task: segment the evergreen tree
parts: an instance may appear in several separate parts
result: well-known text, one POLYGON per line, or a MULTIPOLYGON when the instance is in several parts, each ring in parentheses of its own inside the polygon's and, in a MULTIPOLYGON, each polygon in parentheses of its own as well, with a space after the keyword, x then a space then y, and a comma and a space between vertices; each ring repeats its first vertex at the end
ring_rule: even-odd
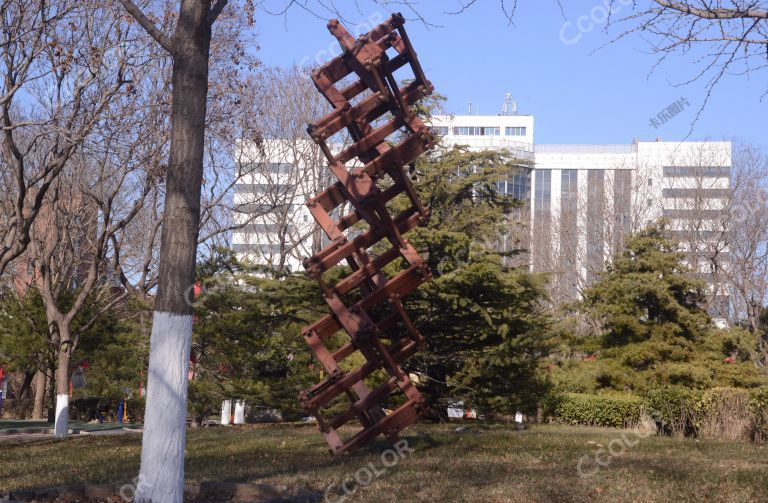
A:
POLYGON ((448 403, 461 401, 487 412, 509 413, 521 408, 531 410, 545 387, 537 371, 548 348, 549 320, 544 309, 544 278, 507 265, 507 258, 521 250, 505 253, 499 250, 499 237, 517 224, 514 215, 521 202, 497 191, 497 182, 528 168, 526 163, 513 158, 505 151, 472 152, 462 147, 440 152, 417 163, 416 189, 431 211, 428 224, 415 230, 408 238, 426 259, 435 279, 407 298, 406 308, 427 340, 427 351, 416 355, 405 367, 420 376, 420 386, 426 395, 434 413, 444 415, 448 403))
POLYGON ((577 348, 592 356, 581 362, 562 362, 565 371, 558 371, 556 379, 563 388, 579 391, 590 391, 603 388, 611 389, 645 391, 654 387, 671 384, 700 388, 716 385, 758 385, 762 379, 751 360, 755 344, 740 330, 720 331, 710 327, 708 315, 703 308, 705 281, 694 277, 676 243, 667 239, 663 223, 650 226, 629 239, 625 251, 614 259, 600 280, 587 290, 583 304, 586 311, 602 325, 604 333, 574 342, 577 348))
POLYGON ((0 366, 7 371, 24 373, 26 389, 10 390, 17 398, 20 393, 31 397, 31 380, 37 371, 50 373, 54 366, 55 356, 54 348, 50 343, 49 335, 43 302, 39 291, 34 288, 29 289, 23 296, 19 296, 16 291, 10 288, 3 288, 0 292, 0 366))
POLYGON ((230 398, 243 399, 252 405, 279 409, 293 417, 306 414, 299 408, 298 393, 318 379, 319 369, 312 365, 310 354, 301 334, 302 327, 325 313, 319 289, 314 281, 303 275, 271 277, 266 270, 257 275, 245 271, 232 254, 225 250, 217 250, 212 257, 199 266, 198 271, 203 291, 196 303, 192 354, 194 362, 194 378, 190 384, 190 409, 199 420, 219 411, 222 400, 230 398))

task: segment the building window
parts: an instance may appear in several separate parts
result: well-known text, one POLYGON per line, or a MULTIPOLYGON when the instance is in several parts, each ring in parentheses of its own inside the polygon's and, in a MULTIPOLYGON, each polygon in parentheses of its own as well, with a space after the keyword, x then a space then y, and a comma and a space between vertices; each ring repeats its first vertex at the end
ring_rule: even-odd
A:
POLYGON ((510 136, 526 136, 527 132, 527 128, 525 127, 506 127, 505 130, 505 135, 510 136))
POLYGON ((650 177, 648 180, 648 186, 651 187, 652 187, 653 183, 653 181, 650 177))
POLYGON ((558 279, 561 292, 569 298, 574 298, 577 292, 575 287, 578 283, 577 261, 579 236, 578 221, 578 170, 573 169, 561 170, 561 192, 559 254, 559 264, 561 273, 558 279))
POLYGON ((591 284, 596 281, 600 272, 604 270, 606 212, 605 195, 605 179, 604 170, 588 170, 588 180, 586 236, 587 246, 587 283, 591 284))
POLYGON ((647 200, 647 206, 650 208, 651 207, 653 203, 653 199, 649 198, 647 200))
POLYGON ((685 198, 708 199, 712 199, 727 198, 730 194, 729 189, 685 188, 666 188, 662 190, 664 198, 685 198))
POLYGON ((614 177, 613 202, 614 213, 613 232, 613 244, 614 250, 620 250, 623 246, 627 236, 629 236, 632 230, 632 220, 630 211, 632 198, 631 194, 632 174, 630 170, 616 170, 614 177))
POLYGON ((439 136, 445 136, 449 134, 449 127, 447 126, 436 126, 432 128, 435 134, 439 136))
POLYGON ((285 193, 291 191, 294 187, 293 185, 285 184, 237 184, 235 187, 235 193, 238 194, 267 194, 265 193, 276 194, 285 193))
POLYGON ((663 175, 666 177, 696 177, 719 178, 724 177, 726 178, 730 176, 730 167, 724 166, 663 166, 663 175))
POLYGON ((476 126, 468 127, 460 126, 453 128, 453 134, 463 136, 500 136, 500 127, 482 127, 476 126))
POLYGON ((535 211, 536 217, 548 217, 550 213, 551 203, 551 170, 537 170, 535 176, 536 185, 535 192, 535 211))
POLYGON ((530 178, 528 172, 518 172, 514 173, 511 173, 506 180, 501 180, 496 183, 496 186, 499 193, 510 196, 519 201, 527 201, 529 196, 530 184, 530 178))
POLYGON ((532 247, 532 264, 535 271, 551 272, 552 264, 550 257, 551 249, 551 170, 535 170, 534 216, 531 249, 532 247))

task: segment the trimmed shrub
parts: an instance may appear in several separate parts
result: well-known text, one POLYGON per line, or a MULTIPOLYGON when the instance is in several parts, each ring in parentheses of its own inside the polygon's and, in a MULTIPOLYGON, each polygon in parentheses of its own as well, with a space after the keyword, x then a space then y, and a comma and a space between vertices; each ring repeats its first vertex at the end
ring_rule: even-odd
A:
POLYGON ((639 423, 643 409, 643 400, 635 395, 625 394, 605 394, 595 395, 576 393, 561 393, 547 396, 542 403, 543 412, 545 416, 559 422, 592 426, 617 427, 632 427, 639 423))
POLYGON ((750 389, 730 387, 723 387, 699 390, 678 386, 669 386, 650 390, 644 398, 635 395, 614 393, 608 394, 554 393, 547 395, 541 404, 544 417, 551 421, 592 426, 623 427, 637 426, 648 416, 655 422, 658 432, 665 435, 707 438, 734 441, 753 441, 761 443, 768 442, 768 387, 750 389))
POLYGON ((3 405, 2 414, 0 417, 5 418, 23 419, 31 417, 34 405, 34 399, 5 399, 3 405))
POLYGON ((649 414, 653 417, 662 433, 675 436, 694 436, 696 431, 695 424, 696 417, 694 412, 696 403, 701 399, 701 391, 679 386, 670 386, 651 390, 647 393, 646 400, 649 414))
POLYGON ((78 397, 71 400, 69 404, 69 419, 72 420, 87 422, 98 419, 101 413, 109 409, 110 404, 110 400, 97 397, 78 397))
POLYGON ((755 427, 755 416, 750 410, 750 390, 741 388, 721 387, 703 391, 700 398, 694 405, 693 409, 694 425, 698 437, 738 441, 748 441, 752 439, 755 427))
POLYGON ((749 404, 749 408, 754 417, 753 441, 761 443, 768 442, 768 387, 763 387, 752 390, 749 404))
MULTIPOLYGON (((80 421, 87 422, 100 419, 102 417, 109 421, 116 421, 120 400, 110 398, 98 397, 79 397, 73 399, 70 403, 70 419, 80 421)), ((126 411, 128 419, 131 423, 139 423, 143 422, 145 400, 142 398, 131 398, 126 400, 126 411)))

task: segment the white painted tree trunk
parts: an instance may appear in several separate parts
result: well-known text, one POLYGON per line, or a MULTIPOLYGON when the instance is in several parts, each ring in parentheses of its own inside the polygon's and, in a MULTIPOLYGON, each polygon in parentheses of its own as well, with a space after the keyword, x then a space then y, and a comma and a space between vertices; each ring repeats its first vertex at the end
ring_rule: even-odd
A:
POLYGON ((245 424, 245 402, 242 400, 236 400, 235 404, 234 415, 234 424, 238 425, 241 424, 245 424))
POLYGON ((231 400, 227 399, 222 402, 221 418, 220 425, 225 426, 230 425, 231 421, 231 408, 232 410, 231 400))
POLYGON ((153 323, 148 378, 145 417, 140 471, 135 501, 141 503, 183 503, 184 470, 183 462, 186 439, 186 426, 189 358, 191 349, 192 315, 176 315, 168 313, 155 313, 153 323))
POLYGON ((56 399, 56 408, 54 428, 54 438, 63 439, 67 437, 68 431, 68 416, 69 398, 68 394, 57 394, 56 399))

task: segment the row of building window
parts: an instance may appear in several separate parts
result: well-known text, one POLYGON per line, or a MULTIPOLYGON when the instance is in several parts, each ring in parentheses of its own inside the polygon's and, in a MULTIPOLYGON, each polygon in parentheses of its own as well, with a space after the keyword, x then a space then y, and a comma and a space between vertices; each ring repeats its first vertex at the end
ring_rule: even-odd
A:
POLYGON ((251 162, 243 164, 244 171, 250 173, 259 173, 284 174, 289 174, 292 172, 294 165, 289 163, 259 162, 251 162))
POLYGON ((662 192, 663 198, 685 198, 708 199, 714 199, 727 198, 730 194, 730 189, 685 188, 664 188, 662 192))
POLYGON ((256 223, 252 224, 248 224, 239 229, 239 232, 246 234, 276 233, 280 230, 280 226, 278 224, 264 223, 256 223))
POLYGON ((720 230, 668 230, 667 233, 672 237, 684 241, 688 240, 690 238, 727 238, 731 235, 728 231, 720 230))
POLYGON ((498 181, 496 184, 497 189, 499 193, 511 196, 520 201, 527 201, 529 197, 530 187, 530 174, 522 172, 512 174, 505 180, 498 181))
MULTIPOLYGON (((432 129, 439 136, 445 136, 451 133, 458 136, 501 136, 501 127, 459 126, 451 128, 447 126, 437 126, 432 129)), ((527 127, 505 127, 505 136, 526 136, 527 132, 527 127)))
POLYGON ((527 128, 525 127, 506 127, 505 130, 505 135, 508 136, 526 136, 527 132, 527 128))
POLYGON ((663 177, 702 177, 713 178, 730 177, 730 167, 724 166, 663 166, 663 177))
POLYGON ((467 127, 463 126, 453 128, 453 135, 474 136, 500 136, 500 127, 491 127, 469 126, 467 127))
POLYGON ((268 193, 273 194, 281 194, 289 192, 294 189, 294 185, 288 184, 237 184, 235 187, 235 194, 264 194, 268 193))
POLYGON ((281 204, 277 205, 266 203, 248 203, 237 206, 236 210, 238 213, 249 214, 254 214, 256 215, 274 212, 281 212, 294 213, 299 209, 298 205, 281 204))
MULTIPOLYGON (((237 253, 252 253, 265 255, 272 254, 277 254, 281 252, 281 244, 239 244, 231 244, 232 250, 237 253)), ((286 251, 289 247, 287 244, 284 251, 286 251)))
POLYGON ((692 209, 664 209, 663 214, 665 217, 673 219, 693 219, 697 220, 704 219, 719 219, 724 213, 720 210, 692 209))

